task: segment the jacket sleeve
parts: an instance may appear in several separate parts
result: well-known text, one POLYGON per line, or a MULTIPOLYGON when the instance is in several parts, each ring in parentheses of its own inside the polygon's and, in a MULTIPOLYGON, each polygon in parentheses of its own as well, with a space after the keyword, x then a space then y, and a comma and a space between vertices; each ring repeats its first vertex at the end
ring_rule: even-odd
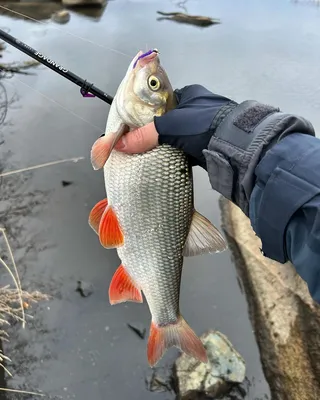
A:
POLYGON ((290 260, 299 274, 307 283, 310 293, 314 300, 320 303, 320 140, 310 135, 295 133, 286 137, 269 150, 260 161, 255 170, 256 182, 250 198, 249 215, 253 228, 262 241, 262 251, 264 255, 281 263, 290 260))

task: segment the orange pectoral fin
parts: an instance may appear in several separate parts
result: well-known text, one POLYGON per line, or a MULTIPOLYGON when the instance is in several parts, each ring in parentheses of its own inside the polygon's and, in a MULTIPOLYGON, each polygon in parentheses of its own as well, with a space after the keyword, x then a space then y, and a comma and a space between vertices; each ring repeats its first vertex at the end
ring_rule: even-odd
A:
POLYGON ((91 151, 91 162, 94 169, 97 170, 103 168, 109 157, 114 147, 123 134, 129 132, 129 128, 126 124, 121 124, 119 128, 116 132, 109 133, 97 139, 93 145, 91 151))
POLYGON ((106 248, 114 248, 121 247, 124 243, 124 237, 116 215, 114 211, 111 206, 108 206, 103 213, 100 221, 99 228, 99 237, 101 245, 106 248))
POLYGON ((109 300, 111 305, 129 301, 141 303, 143 302, 143 298, 140 289, 136 285, 133 279, 129 275, 125 269, 125 267, 121 264, 116 271, 114 275, 110 284, 109 291, 109 300))
POLYGON ((108 205, 108 201, 107 198, 105 198, 97 203, 92 209, 89 215, 89 224, 94 231, 98 234, 100 221, 105 210, 108 205))

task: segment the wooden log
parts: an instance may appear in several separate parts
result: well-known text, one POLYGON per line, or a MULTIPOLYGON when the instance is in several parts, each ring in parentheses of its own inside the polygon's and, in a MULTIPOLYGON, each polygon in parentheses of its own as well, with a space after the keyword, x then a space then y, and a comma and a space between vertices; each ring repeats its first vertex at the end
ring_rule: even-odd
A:
POLYGON ((201 16, 193 15, 189 15, 184 13, 176 12, 171 12, 167 13, 165 12, 157 11, 158 15, 159 14, 163 16, 156 19, 159 20, 172 20, 180 23, 184 23, 202 27, 205 27, 220 23, 219 19, 214 19, 210 17, 201 16))
POLYGON ((291 263, 281 264, 264 257, 261 253, 261 241, 255 234, 248 219, 240 209, 225 199, 221 199, 220 204, 222 211, 223 225, 239 276, 248 301, 250 316, 260 351, 263 368, 272 393, 272 400, 320 400, 320 306, 311 298, 306 284, 296 272, 291 263))

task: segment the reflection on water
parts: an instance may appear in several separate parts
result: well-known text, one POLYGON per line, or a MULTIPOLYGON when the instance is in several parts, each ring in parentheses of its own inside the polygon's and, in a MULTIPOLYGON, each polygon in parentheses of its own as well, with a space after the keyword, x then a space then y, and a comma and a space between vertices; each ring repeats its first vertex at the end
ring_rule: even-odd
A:
MULTIPOLYGON (((33 1, 35 2, 11 1, 13 2, 8 2, 3 5, 0 4, 0 15, 6 16, 10 17, 14 19, 30 20, 30 18, 41 21, 50 19, 53 13, 66 8, 61 3, 53 1, 33 1)), ((99 21, 105 11, 107 6, 107 2, 101 5, 91 6, 82 6, 72 7, 71 9, 74 13, 86 16, 94 21, 99 21)))
POLYGON ((1 176, 4 172, 15 169, 15 165, 11 163, 11 157, 13 153, 11 150, 5 150, 6 140, 5 131, 8 132, 8 127, 12 124, 12 120, 5 119, 8 109, 13 106, 18 100, 18 96, 8 97, 4 78, 0 86, 0 117, 2 121, 0 124, 0 148, 1 152, 0 165, 0 191, 1 195, 0 212, 0 226, 5 229, 9 240, 12 246, 15 250, 15 259, 19 268, 19 272, 22 279, 24 274, 25 262, 30 259, 34 259, 42 250, 48 248, 48 244, 44 242, 41 236, 42 226, 36 227, 39 223, 34 224, 38 211, 43 208, 47 201, 49 195, 49 191, 42 191, 33 188, 30 182, 34 173, 29 171, 8 176, 1 176), (32 230, 29 229, 32 224, 32 230))
POLYGON ((291 2, 298 5, 302 5, 313 6, 319 7, 320 5, 320 0, 291 0, 291 2))
MULTIPOLYGON (((37 190, 31 185, 32 173, 28 172, 6 176, 1 176, 3 172, 9 169, 13 170, 16 166, 11 163, 12 151, 6 149, 6 136, 12 123, 10 119, 6 119, 7 111, 13 107, 18 100, 17 96, 10 97, 7 93, 6 86, 6 79, 2 77, 0 87, 0 177, 0 191, 1 195, 0 208, 0 227, 5 229, 14 256, 22 286, 22 290, 31 291, 43 291, 50 292, 50 285, 45 287, 37 282, 29 282, 25 277, 28 263, 38 262, 41 252, 50 248, 49 244, 43 237, 44 226, 40 223, 38 216, 39 210, 43 209, 48 200, 49 191, 37 190)), ((11 317, 10 326, 3 327, 9 335, 9 341, 15 343, 14 347, 8 346, 7 341, 0 345, 4 347, 4 351, 12 360, 5 363, 8 370, 16 376, 14 384, 26 390, 29 383, 25 384, 22 382, 28 382, 28 377, 31 373, 28 368, 29 362, 34 361, 40 362, 45 353, 37 358, 35 354, 31 358, 26 347, 37 332, 42 332, 41 336, 44 341, 48 339, 40 317, 36 316, 33 320, 28 315, 27 319, 27 331, 21 333, 21 322, 11 317), (31 329, 32 334, 27 333, 31 329)), ((11 259, 2 234, 0 240, 1 256, 6 263, 11 259)), ((13 284, 11 276, 1 267, 1 287, 13 284)), ((4 379, 3 370, 0 366, 0 387, 7 387, 7 383, 4 379)), ((29 313, 33 314, 36 307, 31 306, 29 313)), ((19 396, 15 394, 13 398, 18 400, 19 396)), ((1 392, 2 399, 6 395, 1 392)))

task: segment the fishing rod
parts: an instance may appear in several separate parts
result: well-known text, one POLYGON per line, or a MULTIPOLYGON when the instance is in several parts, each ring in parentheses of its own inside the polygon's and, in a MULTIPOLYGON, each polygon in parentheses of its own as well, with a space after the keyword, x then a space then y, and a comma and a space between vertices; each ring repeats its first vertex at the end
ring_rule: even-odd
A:
POLYGON ((80 87, 80 92, 83 97, 97 97, 104 101, 110 105, 113 101, 113 97, 104 92, 92 84, 78 76, 51 59, 45 56, 41 53, 14 37, 4 31, 0 29, 0 38, 6 42, 44 65, 80 87))

